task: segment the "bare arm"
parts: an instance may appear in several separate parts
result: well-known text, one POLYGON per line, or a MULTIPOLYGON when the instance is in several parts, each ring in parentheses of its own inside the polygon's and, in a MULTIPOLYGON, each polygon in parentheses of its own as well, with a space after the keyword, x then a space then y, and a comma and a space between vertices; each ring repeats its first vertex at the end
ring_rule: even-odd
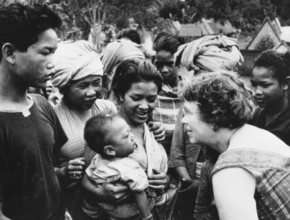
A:
POLYGON ((213 175, 213 186, 214 196, 218 210, 219 214, 221 220, 233 220, 231 219, 240 220, 245 220, 243 219, 252 220, 258 220, 258 218, 256 206, 256 202, 254 198, 255 189, 256 185, 254 177, 250 173, 245 170, 241 168, 228 168, 220 171, 213 175))
POLYGON ((146 218, 150 216, 151 214, 150 209, 149 211, 147 196, 145 192, 143 191, 139 192, 133 192, 133 194, 132 194, 137 207, 142 217, 142 218, 146 218))
POLYGON ((174 169, 179 178, 182 179, 191 180, 191 178, 186 167, 177 167, 174 169))

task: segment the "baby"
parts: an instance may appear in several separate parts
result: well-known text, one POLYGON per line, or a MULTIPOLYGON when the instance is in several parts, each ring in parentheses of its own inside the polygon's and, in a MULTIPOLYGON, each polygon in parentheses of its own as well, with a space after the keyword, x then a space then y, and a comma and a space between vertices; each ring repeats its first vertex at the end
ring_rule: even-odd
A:
POLYGON ((144 190, 148 187, 148 180, 145 172, 136 161, 128 157, 134 151, 137 146, 134 135, 130 131, 130 127, 125 121, 125 120, 116 115, 107 115, 101 114, 90 118, 86 124, 84 134, 86 142, 91 149, 97 153, 92 160, 90 165, 86 170, 87 177, 99 186, 114 176, 120 176, 120 183, 127 185, 131 192, 134 202, 127 201, 127 202, 120 204, 98 203, 99 207, 92 206, 84 198, 83 210, 86 214, 93 218, 97 217, 100 213, 101 209, 108 213, 112 218, 128 218, 138 215, 138 211, 143 219, 153 219, 150 210, 154 204, 152 198, 147 199, 147 196, 144 190))

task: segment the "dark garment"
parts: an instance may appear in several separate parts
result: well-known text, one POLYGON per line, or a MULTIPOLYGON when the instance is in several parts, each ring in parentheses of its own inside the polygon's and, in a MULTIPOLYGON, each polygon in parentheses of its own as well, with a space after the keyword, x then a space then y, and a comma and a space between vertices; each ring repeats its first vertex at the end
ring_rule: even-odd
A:
POLYGON ((182 107, 181 107, 177 116, 177 118, 174 132, 172 141, 171 150, 169 161, 169 168, 186 167, 191 178, 194 179, 195 175, 196 167, 196 162, 198 161, 200 162, 204 162, 204 160, 202 148, 200 145, 190 143, 190 140, 187 134, 186 129, 184 125, 181 121, 183 116, 182 107))
POLYGON ((287 109, 286 109, 281 113, 271 122, 267 125, 265 125, 266 118, 265 111, 264 109, 260 108, 257 109, 252 120, 249 123, 253 125, 266 130, 272 133, 287 144, 289 147, 290 145, 290 103, 288 102, 289 103, 287 109))
POLYGON ((64 219, 65 209, 57 177, 54 171, 53 160, 58 151, 67 140, 66 136, 53 109, 47 101, 42 97, 38 95, 32 95, 30 96, 34 103, 30 108, 22 112, 0 112, 0 199, 3 203, 3 214, 14 220, 59 220, 64 219))
POLYGON ((218 220, 219 218, 216 206, 213 203, 213 194, 212 177, 211 175, 214 165, 210 160, 206 160, 206 161, 202 168, 201 173, 199 189, 197 197, 196 202, 194 213, 194 219, 197 220, 218 220))
POLYGON ((204 154, 201 146, 197 144, 192 144, 187 134, 186 129, 184 125, 181 121, 183 116, 182 107, 181 107, 177 116, 177 120, 174 132, 172 141, 170 158, 169 163, 169 168, 173 169, 180 167, 186 167, 187 170, 193 182, 189 187, 187 191, 179 194, 178 197, 174 212, 174 219, 192 220, 194 211, 195 202, 199 184, 199 180, 197 177, 196 168, 196 163, 205 161, 204 154))

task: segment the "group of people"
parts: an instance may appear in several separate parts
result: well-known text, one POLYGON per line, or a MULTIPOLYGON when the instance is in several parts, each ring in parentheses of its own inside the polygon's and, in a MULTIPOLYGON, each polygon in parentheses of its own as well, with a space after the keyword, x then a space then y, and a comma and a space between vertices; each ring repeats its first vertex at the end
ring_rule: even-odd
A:
POLYGON ((284 54, 270 50, 260 54, 254 63, 250 80, 252 87, 248 88, 234 71, 243 59, 235 40, 224 36, 207 36, 182 45, 176 37, 161 31, 155 38, 153 48, 157 54, 152 58, 143 50, 137 34, 129 30, 122 31, 117 40, 107 45, 102 53, 98 54, 95 48, 86 41, 58 43, 56 32, 62 22, 59 16, 45 4, 15 3, 0 5, 0 220, 20 220, 24 219, 59 220, 125 219, 129 220, 170 219, 224 220, 289 219, 290 215, 290 148, 290 115, 288 97, 288 81, 290 74, 290 53, 284 54), (59 90, 61 100, 54 106, 46 100, 48 96, 28 93, 29 86, 46 90, 48 80, 59 90), (180 65, 193 73, 189 79, 179 74, 180 65))

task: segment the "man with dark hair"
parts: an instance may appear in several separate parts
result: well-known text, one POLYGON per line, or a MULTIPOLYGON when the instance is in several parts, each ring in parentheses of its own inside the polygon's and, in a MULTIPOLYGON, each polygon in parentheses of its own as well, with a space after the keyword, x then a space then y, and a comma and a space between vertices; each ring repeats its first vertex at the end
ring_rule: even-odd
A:
POLYGON ((55 29, 61 26, 61 18, 45 5, 36 4, 28 5, 17 2, 0 6, 0 44, 1 48, 0 57, 0 171, 0 220, 6 219, 21 220, 35 219, 40 220, 59 220, 64 219, 65 209, 62 198, 57 177, 54 171, 53 160, 58 151, 67 139, 57 117, 49 103, 41 95, 27 95, 27 87, 44 88, 53 73, 54 64, 52 58, 57 45, 57 37, 55 29))

